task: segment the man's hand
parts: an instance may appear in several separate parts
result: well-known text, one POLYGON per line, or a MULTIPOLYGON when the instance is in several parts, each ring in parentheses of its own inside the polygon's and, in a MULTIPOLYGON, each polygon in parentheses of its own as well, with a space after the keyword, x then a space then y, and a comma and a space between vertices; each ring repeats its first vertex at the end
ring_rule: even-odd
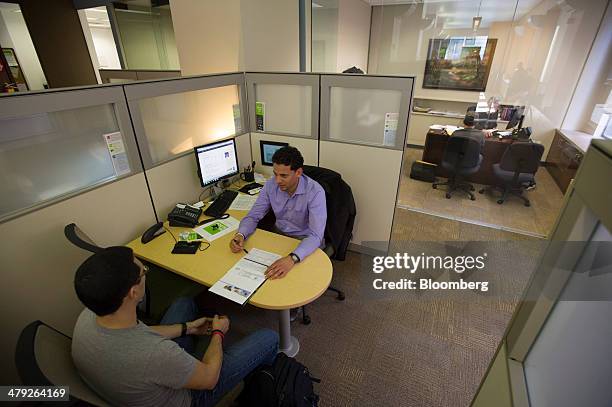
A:
POLYGON ((223 332, 223 334, 226 334, 229 329, 230 323, 229 318, 225 316, 221 316, 215 315, 213 319, 212 320, 212 330, 219 330, 223 332))
POLYGON ((187 335, 210 335, 211 331, 212 323, 212 319, 210 318, 204 317, 187 323, 187 335))
POLYGON ((295 264, 293 260, 290 256, 286 256, 277 260, 273 264, 269 266, 265 274, 267 278, 272 279, 276 279, 283 278, 292 268, 295 264))
POLYGON ((230 242, 230 248, 233 253, 241 252, 244 248, 244 237, 240 234, 236 234, 230 242))

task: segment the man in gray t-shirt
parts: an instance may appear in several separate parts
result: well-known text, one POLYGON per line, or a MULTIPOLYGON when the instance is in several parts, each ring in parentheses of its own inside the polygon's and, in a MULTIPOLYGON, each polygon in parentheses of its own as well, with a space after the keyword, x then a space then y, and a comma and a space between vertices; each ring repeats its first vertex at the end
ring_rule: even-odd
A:
POLYGON ((181 298, 172 305, 158 326, 148 326, 136 319, 136 307, 144 295, 146 267, 134 258, 132 250, 126 247, 111 247, 93 255, 80 266, 75 276, 75 287, 77 295, 87 308, 80 315, 75 325, 72 344, 72 356, 80 375, 100 395, 114 405, 129 406, 210 406, 260 364, 272 364, 278 348, 278 337, 274 331, 260 330, 235 344, 228 353, 223 353, 223 339, 229 328, 229 319, 225 317, 197 318, 197 308, 192 299, 181 298), (193 335, 211 335, 210 344, 201 360, 193 356, 193 335))

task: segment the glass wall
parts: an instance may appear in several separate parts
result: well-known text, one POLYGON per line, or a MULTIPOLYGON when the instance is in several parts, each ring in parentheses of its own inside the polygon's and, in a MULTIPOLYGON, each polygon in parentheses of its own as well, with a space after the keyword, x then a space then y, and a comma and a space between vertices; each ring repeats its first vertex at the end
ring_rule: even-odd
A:
POLYGON ((179 70, 179 63, 170 9, 169 5, 154 7, 135 6, 128 3, 119 9, 116 4, 114 10, 121 42, 125 59, 125 69, 146 69, 179 70))

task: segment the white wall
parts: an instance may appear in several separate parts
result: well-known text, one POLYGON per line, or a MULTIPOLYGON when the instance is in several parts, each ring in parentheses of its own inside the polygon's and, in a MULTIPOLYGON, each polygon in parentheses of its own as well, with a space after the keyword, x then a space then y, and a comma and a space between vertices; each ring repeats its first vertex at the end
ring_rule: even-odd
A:
POLYGON ((111 28, 97 28, 93 27, 90 29, 100 69, 121 69, 120 62, 117 53, 117 51, 111 28))
POLYGON ((170 0, 170 4, 181 71, 183 75, 188 75, 245 70, 299 71, 299 62, 298 2, 289 2, 282 0, 229 0, 222 2, 213 2, 194 0, 170 0))
POLYGON ((44 89, 43 85, 47 83, 46 79, 35 50, 25 22, 21 13, 13 12, 20 7, 16 5, 8 5, 5 3, 1 3, 0 14, 1 25, 5 26, 6 30, 0 30, 0 44, 5 48, 12 48, 14 49, 25 77, 28 83, 30 90, 37 90, 44 89))
POLYGON ((177 48, 182 76, 208 73, 237 71, 239 66, 239 53, 241 40, 240 29, 240 0, 226 0, 222 2, 217 2, 194 0, 170 0, 170 4, 177 48))
POLYGON ((612 46, 612 7, 608 7, 607 11, 596 39, 591 50, 572 99, 570 106, 562 126, 564 129, 577 130, 591 134, 595 130, 596 124, 589 121, 595 104, 605 103, 612 89, 612 46))
POLYGON ((241 57, 239 66, 241 70, 252 71, 299 71, 299 18, 298 1, 274 0, 241 0, 240 4, 242 47, 241 57))
POLYGON ((362 0, 339 0, 338 19, 338 41, 337 72, 341 72, 353 66, 355 66, 367 73, 369 40, 370 32, 370 24, 371 6, 362 0))
POLYGON ((338 30, 338 8, 314 8, 312 11, 312 72, 336 72, 337 66, 337 56, 338 40, 337 36, 338 30))

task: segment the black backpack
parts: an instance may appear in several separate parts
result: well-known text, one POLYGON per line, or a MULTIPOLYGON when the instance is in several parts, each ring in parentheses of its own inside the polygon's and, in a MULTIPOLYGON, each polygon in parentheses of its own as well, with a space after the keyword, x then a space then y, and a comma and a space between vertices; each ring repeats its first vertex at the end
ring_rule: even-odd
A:
POLYGON ((311 377, 307 368, 293 358, 287 356, 280 352, 272 366, 264 366, 256 370, 245 379, 245 387, 237 400, 239 406, 260 407, 318 407, 319 396, 314 393, 313 382, 320 383, 319 379, 311 377))

